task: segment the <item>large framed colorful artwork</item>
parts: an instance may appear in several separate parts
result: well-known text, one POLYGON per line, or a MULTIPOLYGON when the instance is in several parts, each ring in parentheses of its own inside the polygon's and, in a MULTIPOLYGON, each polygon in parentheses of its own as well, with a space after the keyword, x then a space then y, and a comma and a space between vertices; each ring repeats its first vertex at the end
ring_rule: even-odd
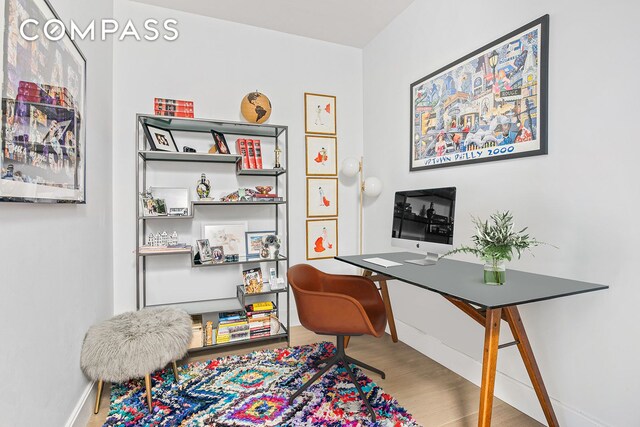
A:
POLYGON ((85 93, 86 59, 68 34, 59 29, 55 37, 43 33, 44 25, 29 24, 23 26, 23 35, 19 29, 23 22, 36 22, 43 23, 59 17, 46 0, 4 0, 0 2, 3 13, 2 43, 0 47, 3 64, 0 75, 2 120, 0 163, 0 201, 21 202, 85 203, 85 93))
POLYGON ((548 38, 549 14, 536 20, 436 71, 410 85, 411 114, 410 169, 412 171, 537 155, 547 154, 548 38))

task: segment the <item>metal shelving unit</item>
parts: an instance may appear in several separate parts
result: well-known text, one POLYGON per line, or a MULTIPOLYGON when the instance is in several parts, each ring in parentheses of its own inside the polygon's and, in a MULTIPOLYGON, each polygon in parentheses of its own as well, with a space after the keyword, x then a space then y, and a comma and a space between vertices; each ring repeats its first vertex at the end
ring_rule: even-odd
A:
MULTIPOLYGON (((285 168, 271 169, 242 169, 242 156, 234 154, 216 154, 150 151, 142 127, 144 123, 173 131, 209 133, 213 130, 229 135, 252 137, 273 138, 276 148, 283 148, 283 166, 288 166, 288 126, 262 125, 206 119, 164 117, 142 114, 136 114, 136 121, 136 302, 138 309, 150 306, 169 306, 183 309, 192 315, 205 315, 244 307, 246 295, 238 289, 237 283, 230 283, 226 286, 236 291, 236 298, 223 298, 152 305, 147 305, 147 257, 161 255, 167 256, 189 254, 191 261, 190 268, 224 267, 229 265, 267 263, 274 265, 279 276, 288 270, 289 236, 289 207, 287 203, 289 190, 289 181, 285 168), (178 251, 174 252, 140 253, 147 231, 147 221, 167 220, 192 220, 197 217, 195 206, 204 209, 209 206, 225 209, 229 206, 235 206, 239 209, 250 209, 259 205, 272 207, 276 234, 283 235, 282 248, 284 253, 277 258, 267 259, 242 257, 239 261, 231 262, 195 264, 192 252, 178 251), (139 199, 139 193, 147 188, 147 162, 167 162, 176 163, 177 167, 184 162, 235 164, 235 175, 240 176, 256 176, 274 179, 275 193, 282 197, 284 201, 251 201, 231 202, 192 200, 190 214, 186 216, 158 216, 146 217, 142 215, 139 199), (285 189, 279 188, 279 181, 283 181, 285 189), (280 227, 281 219, 285 225, 280 227), (284 218, 280 211, 284 210, 284 218)), ((287 288, 249 295, 275 298, 278 319, 286 313, 286 325, 281 323, 281 332, 274 335, 229 343, 217 344, 191 349, 190 353, 235 345, 274 340, 286 340, 290 345, 290 294, 287 288), (286 297, 286 303, 281 308, 280 297, 283 293, 286 297)), ((214 276, 217 270, 203 270, 214 276)), ((193 241, 200 237, 192 236, 193 241)))

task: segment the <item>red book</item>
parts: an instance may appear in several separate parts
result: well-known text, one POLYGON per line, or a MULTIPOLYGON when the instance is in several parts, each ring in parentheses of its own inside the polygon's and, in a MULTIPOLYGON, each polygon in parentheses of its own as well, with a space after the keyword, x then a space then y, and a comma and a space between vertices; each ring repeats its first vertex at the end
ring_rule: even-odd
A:
POLYGON ((249 160, 247 154, 247 147, 246 140, 244 139, 238 139, 236 142, 237 153, 241 153, 243 163, 243 167, 244 169, 248 169, 250 165, 249 164, 249 160))
POLYGON ((254 149, 254 153, 256 168, 259 169, 263 169, 262 157, 261 150, 261 145, 260 140, 253 140, 254 149))
POLYGON ((247 155, 249 163, 249 168, 252 169, 256 169, 255 154, 254 141, 250 139, 246 139, 247 149, 247 155))
POLYGON ((159 110, 155 110, 155 115, 164 116, 178 117, 189 118, 194 118, 194 113, 192 112, 181 112, 171 111, 159 110))

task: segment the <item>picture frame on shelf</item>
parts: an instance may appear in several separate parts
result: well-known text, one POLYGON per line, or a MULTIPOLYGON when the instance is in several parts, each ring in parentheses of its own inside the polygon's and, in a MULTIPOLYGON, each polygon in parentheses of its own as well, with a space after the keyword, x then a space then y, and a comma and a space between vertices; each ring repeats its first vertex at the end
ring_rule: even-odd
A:
POLYGON ((337 124, 336 121, 336 97, 331 95, 327 95, 311 93, 304 93, 305 123, 305 133, 309 134, 330 135, 336 135, 337 124))
POLYGON ((21 26, 30 21, 43 23, 57 21, 61 19, 47 0, 5 0, 2 6, 1 20, 3 42, 0 46, 0 56, 3 62, 0 68, 0 79, 3 83, 0 96, 2 137, 0 153, 0 202, 53 203, 86 204, 86 84, 87 60, 68 32, 62 31, 56 41, 49 40, 40 32, 40 36, 28 40, 20 36, 21 26))
POLYGON ((210 224, 206 224, 202 226, 202 238, 210 241, 212 246, 223 246, 224 256, 235 255, 242 257, 246 257, 245 235, 247 227, 247 222, 230 222, 232 223, 210 224))
POLYGON ((151 197, 141 197, 142 211, 144 217, 149 217, 158 216, 157 211, 155 200, 151 197))
POLYGON ((261 293, 264 289, 264 285, 262 271, 260 267, 253 268, 247 269, 242 271, 243 277, 243 282, 244 290, 246 294, 250 294, 261 293))
POLYGON ((231 154, 231 152, 225 138, 224 134, 214 130, 211 130, 212 135, 214 140, 214 142, 217 148, 217 152, 220 154, 231 154))
POLYGON ((207 239, 201 239, 196 241, 201 264, 202 263, 207 262, 211 262, 213 259, 213 255, 209 240, 207 239))
POLYGON ((154 126, 147 123, 144 123, 143 127, 145 135, 153 151, 173 152, 177 152, 179 151, 172 134, 170 130, 154 126))
POLYGON ((150 187, 149 190, 154 198, 164 200, 168 214, 171 215, 176 215, 180 212, 187 211, 183 215, 188 215, 188 208, 190 204, 189 192, 189 188, 159 187, 150 187))
POLYGON ((153 199, 154 201, 155 206, 156 210, 156 215, 159 216, 166 216, 167 214, 167 208, 166 203, 164 199, 153 199))
POLYGON ((224 247, 222 246, 215 246, 211 248, 213 260, 214 263, 223 263, 225 260, 224 247))
POLYGON ((547 132, 549 15, 544 16, 488 44, 420 79, 410 85, 410 171, 414 171, 548 154, 547 132))
POLYGON ((311 176, 336 176, 338 171, 337 166, 337 138, 332 136, 318 136, 306 135, 306 175, 311 176))
POLYGON ((307 177, 307 217, 331 217, 338 216, 338 178, 317 178, 307 177))
POLYGON ((338 218, 332 218, 330 219, 312 219, 306 221, 306 249, 307 260, 311 260, 330 259, 338 255, 338 218))
POLYGON ((275 234, 275 231, 251 231, 245 233, 246 257, 249 258, 260 258, 262 249, 264 245, 263 240, 264 237, 275 234))

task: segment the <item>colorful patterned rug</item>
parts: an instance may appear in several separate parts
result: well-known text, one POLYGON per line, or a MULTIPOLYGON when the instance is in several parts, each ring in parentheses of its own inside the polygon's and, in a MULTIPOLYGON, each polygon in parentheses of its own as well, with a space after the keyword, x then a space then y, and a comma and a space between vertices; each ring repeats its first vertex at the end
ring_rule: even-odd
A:
POLYGON ((156 372, 152 375, 153 413, 148 412, 144 391, 144 380, 136 380, 112 386, 110 413, 104 426, 135 427, 150 426, 173 427, 200 426, 239 427, 268 426, 317 426, 336 427, 349 426, 414 427, 418 426, 409 413, 379 387, 358 368, 354 369, 360 385, 369 398, 378 418, 375 424, 370 421, 369 416, 346 372, 343 367, 334 367, 289 406, 287 398, 316 372, 313 362, 330 357, 336 348, 332 344, 324 343, 282 349, 257 351, 243 356, 231 356, 207 362, 193 363, 180 368, 180 385, 176 384, 171 369, 156 372))

